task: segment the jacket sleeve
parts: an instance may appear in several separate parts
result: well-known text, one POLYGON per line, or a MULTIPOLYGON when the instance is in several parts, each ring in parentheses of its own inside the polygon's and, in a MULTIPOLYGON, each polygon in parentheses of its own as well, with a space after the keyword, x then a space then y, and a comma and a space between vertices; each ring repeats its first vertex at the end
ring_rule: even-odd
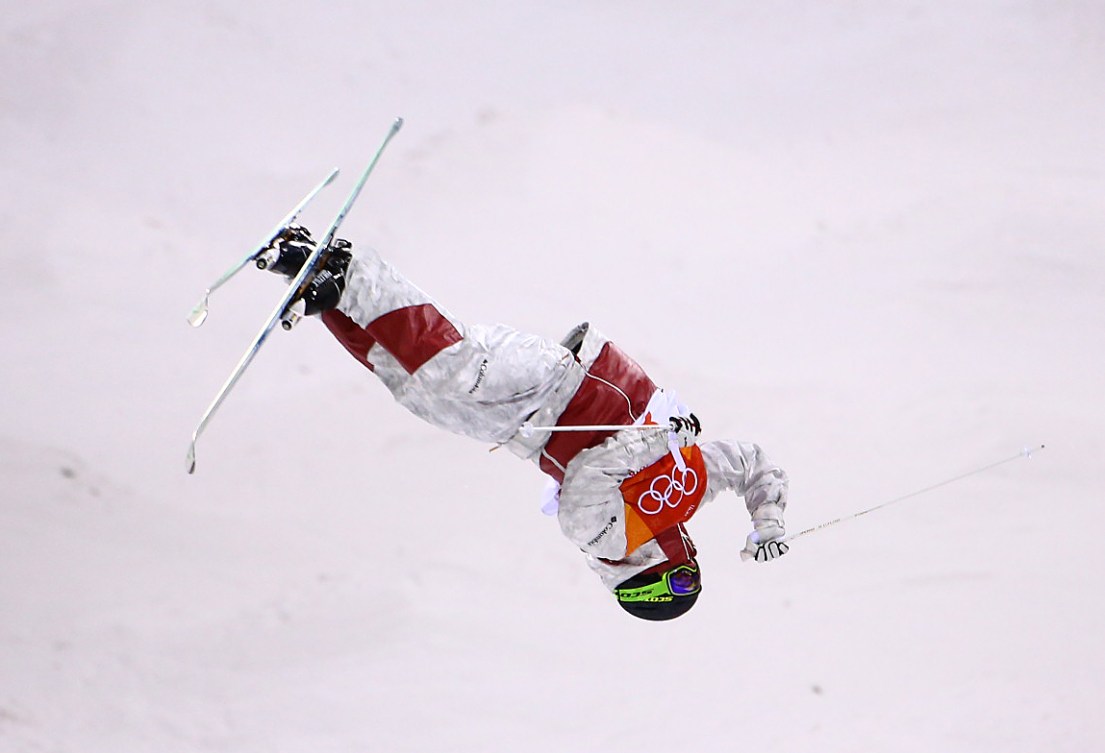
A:
POLYGON ((710 500, 721 492, 731 490, 744 498, 747 509, 750 514, 763 504, 774 503, 785 509, 788 489, 788 477, 782 469, 768 459, 761 448, 755 444, 723 440, 699 443, 706 464, 708 477, 706 500, 710 500))

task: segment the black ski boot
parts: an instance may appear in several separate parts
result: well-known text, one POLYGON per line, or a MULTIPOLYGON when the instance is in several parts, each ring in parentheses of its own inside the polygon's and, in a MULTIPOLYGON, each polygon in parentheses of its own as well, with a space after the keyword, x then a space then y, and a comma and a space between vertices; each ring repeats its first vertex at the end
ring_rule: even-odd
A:
MULTIPOLYGON (((329 246, 329 257, 323 267, 315 274, 301 300, 305 306, 304 316, 310 316, 336 307, 344 290, 346 280, 345 275, 352 256, 352 244, 344 239, 334 239, 329 246)), ((308 229, 299 225, 290 225, 282 231, 257 258, 256 263, 258 267, 284 276, 290 280, 297 275, 316 245, 308 229)))

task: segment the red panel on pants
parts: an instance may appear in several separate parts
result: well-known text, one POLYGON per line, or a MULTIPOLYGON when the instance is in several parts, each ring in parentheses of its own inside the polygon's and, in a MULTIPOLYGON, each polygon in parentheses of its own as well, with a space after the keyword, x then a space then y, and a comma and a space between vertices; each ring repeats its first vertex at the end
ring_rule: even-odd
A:
POLYGON ((363 328, 339 311, 323 312, 323 321, 342 344, 358 361, 370 369, 374 368, 367 358, 371 346, 378 344, 390 353, 408 373, 412 374, 440 351, 464 339, 456 327, 431 304, 421 304, 397 309, 380 316, 363 328))

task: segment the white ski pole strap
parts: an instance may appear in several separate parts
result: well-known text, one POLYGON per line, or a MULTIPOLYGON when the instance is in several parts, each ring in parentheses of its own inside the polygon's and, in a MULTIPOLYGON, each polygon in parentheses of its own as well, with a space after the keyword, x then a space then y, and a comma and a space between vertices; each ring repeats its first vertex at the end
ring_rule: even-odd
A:
POLYGON ((1022 458, 1029 459, 1033 453, 1045 449, 1045 445, 1041 444, 1032 448, 1027 447, 1015 455, 1000 460, 959 475, 933 484, 913 492, 887 501, 870 508, 845 516, 825 522, 792 535, 783 538, 782 542, 789 542, 806 535, 816 532, 845 521, 854 519, 883 508, 951 484, 1022 458))

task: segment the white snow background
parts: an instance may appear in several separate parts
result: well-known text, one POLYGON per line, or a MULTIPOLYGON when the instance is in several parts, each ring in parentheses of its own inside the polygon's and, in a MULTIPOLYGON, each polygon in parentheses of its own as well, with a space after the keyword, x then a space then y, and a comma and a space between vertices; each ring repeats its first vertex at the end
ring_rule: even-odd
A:
POLYGON ((434 751, 753 751, 1082 752, 1105 749, 1105 562, 1102 470, 1105 368, 1105 6, 1097 2, 332 2, 48 0, 5 4, 0 15, 0 252, 6 277, 0 363, 0 751, 86 753, 434 751), (766 567, 739 562, 748 519, 738 498, 723 498, 692 520, 706 585, 696 610, 672 624, 639 623, 621 612, 539 505, 540 472, 510 455, 430 428, 410 416, 313 321, 273 336, 200 440, 196 476, 185 475, 185 454, 194 425, 284 289, 278 279, 249 269, 213 296, 208 324, 194 331, 185 318, 204 289, 334 165, 345 171, 303 218, 323 229, 397 115, 407 119, 340 234, 378 250, 465 321, 502 321, 555 339, 586 318, 697 410, 709 436, 755 440, 791 474, 790 531, 849 514, 1045 443, 1047 450, 799 540, 785 559, 766 567))

